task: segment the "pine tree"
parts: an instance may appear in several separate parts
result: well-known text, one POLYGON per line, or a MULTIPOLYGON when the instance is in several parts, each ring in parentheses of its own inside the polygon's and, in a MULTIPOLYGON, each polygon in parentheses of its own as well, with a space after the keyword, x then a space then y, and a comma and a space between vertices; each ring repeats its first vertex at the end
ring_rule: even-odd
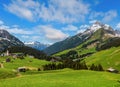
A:
POLYGON ((98 71, 104 71, 104 70, 101 64, 99 64, 98 67, 98 71))
POLYGON ((96 68, 96 67, 93 63, 90 67, 90 70, 95 70, 96 68))

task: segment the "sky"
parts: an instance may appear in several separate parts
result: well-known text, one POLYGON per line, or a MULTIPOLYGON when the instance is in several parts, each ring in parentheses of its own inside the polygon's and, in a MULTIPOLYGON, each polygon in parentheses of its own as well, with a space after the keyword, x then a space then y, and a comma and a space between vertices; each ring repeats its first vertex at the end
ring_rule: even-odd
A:
POLYGON ((84 31, 93 23, 96 21, 100 21, 102 23, 109 24, 112 28, 120 30, 120 0, 0 0, 0 29, 4 29, 6 30, 24 42, 38 41, 42 43, 52 44, 59 41, 63 40, 68 37, 72 36, 84 31))

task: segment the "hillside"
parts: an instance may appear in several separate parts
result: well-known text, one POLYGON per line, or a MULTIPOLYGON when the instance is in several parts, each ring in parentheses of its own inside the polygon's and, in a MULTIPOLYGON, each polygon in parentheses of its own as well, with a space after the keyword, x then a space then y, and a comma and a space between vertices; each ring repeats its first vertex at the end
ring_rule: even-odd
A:
POLYGON ((90 65, 94 63, 95 64, 102 64, 105 69, 106 69, 110 67, 116 68, 116 69, 120 70, 120 47, 115 47, 105 50, 103 50, 94 54, 91 56, 85 58, 85 60, 88 66, 89 65, 90 65))
MULTIPOLYGON (((94 48, 98 50, 100 48, 109 41, 110 43, 112 42, 111 38, 113 39, 117 37, 119 37, 118 33, 116 33, 116 31, 109 26, 110 25, 99 23, 101 22, 96 22, 93 24, 87 29, 82 33, 80 33, 74 36, 68 38, 62 41, 56 43, 50 46, 43 51, 49 55, 55 54, 60 52, 65 53, 61 51, 72 49, 76 48, 74 49, 76 50, 77 48, 81 50, 77 51, 78 52, 82 50, 82 51, 88 49, 94 49, 94 48)), ((116 43, 119 45, 120 45, 120 43, 116 43)), ((68 52, 67 50, 66 52, 68 52)))
POLYGON ((45 53, 41 51, 34 48, 29 47, 25 46, 13 46, 11 47, 10 47, 6 50, 9 50, 10 53, 24 53, 26 55, 31 55, 35 57, 35 58, 42 59, 46 59, 46 57, 47 57, 45 53))
MULTIPOLYGON (((42 65, 49 63, 48 61, 42 60, 37 59, 29 57, 30 56, 25 56, 24 59, 18 59, 20 58, 16 59, 12 58, 14 57, 8 56, 6 57, 0 57, 0 62, 3 62, 3 65, 4 66, 3 71, 5 68, 7 72, 8 69, 8 71, 12 70, 10 71, 15 70, 17 70, 18 67, 23 67, 24 66, 29 67, 33 68, 31 67, 36 68, 38 68, 42 65), (5 61, 6 61, 7 58, 10 58, 11 61, 10 62, 4 62, 5 61)), ((3 68, 0 68, 0 70, 1 69, 3 68)), ((2 71, 3 70, 1 70, 1 71, 2 71)))
MULTIPOLYGON (((53 55, 54 56, 62 56, 67 54, 72 50, 76 51, 78 53, 78 57, 80 57, 84 55, 91 54, 97 51, 107 49, 111 47, 115 47, 120 46, 120 38, 118 37, 113 36, 116 34, 111 30, 106 30, 102 28, 101 28, 97 30, 88 38, 90 39, 88 39, 79 45, 74 48, 68 49, 61 52, 59 52, 53 55)), ((65 56, 68 57, 70 56, 65 56)))
POLYGON ((13 46, 23 46, 24 45, 23 42, 22 42, 17 38, 9 33, 8 31, 1 29, 0 30, 0 51, 2 51, 7 48, 13 46))

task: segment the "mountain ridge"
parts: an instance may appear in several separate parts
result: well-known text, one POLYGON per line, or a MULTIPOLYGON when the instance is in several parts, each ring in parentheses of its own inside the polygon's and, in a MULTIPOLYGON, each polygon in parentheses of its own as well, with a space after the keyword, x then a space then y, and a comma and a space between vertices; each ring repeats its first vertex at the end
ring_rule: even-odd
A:
POLYGON ((22 46, 24 45, 24 43, 14 36, 12 35, 7 31, 3 29, 0 29, 0 51, 4 51, 3 50, 12 46, 19 46, 17 45, 22 46))
POLYGON ((101 23, 97 21, 98 22, 96 22, 93 24, 82 33, 80 33, 76 35, 66 39, 62 41, 56 43, 50 46, 43 51, 49 55, 59 52, 65 50, 69 49, 74 48, 79 45, 85 42, 90 39, 95 32, 99 31, 98 34, 96 34, 93 38, 93 39, 100 35, 101 34, 105 34, 104 35, 104 37, 102 37, 102 35, 101 36, 102 38, 100 38, 105 40, 111 38, 119 37, 119 34, 115 32, 117 31, 113 30, 114 29, 109 26, 111 25, 103 24, 101 23))
POLYGON ((39 50, 42 50, 51 45, 47 44, 44 44, 40 42, 36 41, 32 41, 34 42, 24 42, 25 46, 31 47, 39 50))

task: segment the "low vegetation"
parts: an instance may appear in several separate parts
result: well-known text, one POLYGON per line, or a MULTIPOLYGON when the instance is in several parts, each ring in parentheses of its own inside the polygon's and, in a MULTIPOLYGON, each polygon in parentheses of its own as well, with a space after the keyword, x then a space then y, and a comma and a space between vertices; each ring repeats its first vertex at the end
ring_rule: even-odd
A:
POLYGON ((30 75, 25 75, 20 77, 9 79, 4 79, 0 80, 0 87, 14 87, 12 86, 17 87, 120 87, 120 82, 119 84, 120 76, 119 74, 115 74, 104 72, 89 71, 81 70, 77 70, 65 69, 63 70, 47 71, 42 72, 38 74, 30 75))

